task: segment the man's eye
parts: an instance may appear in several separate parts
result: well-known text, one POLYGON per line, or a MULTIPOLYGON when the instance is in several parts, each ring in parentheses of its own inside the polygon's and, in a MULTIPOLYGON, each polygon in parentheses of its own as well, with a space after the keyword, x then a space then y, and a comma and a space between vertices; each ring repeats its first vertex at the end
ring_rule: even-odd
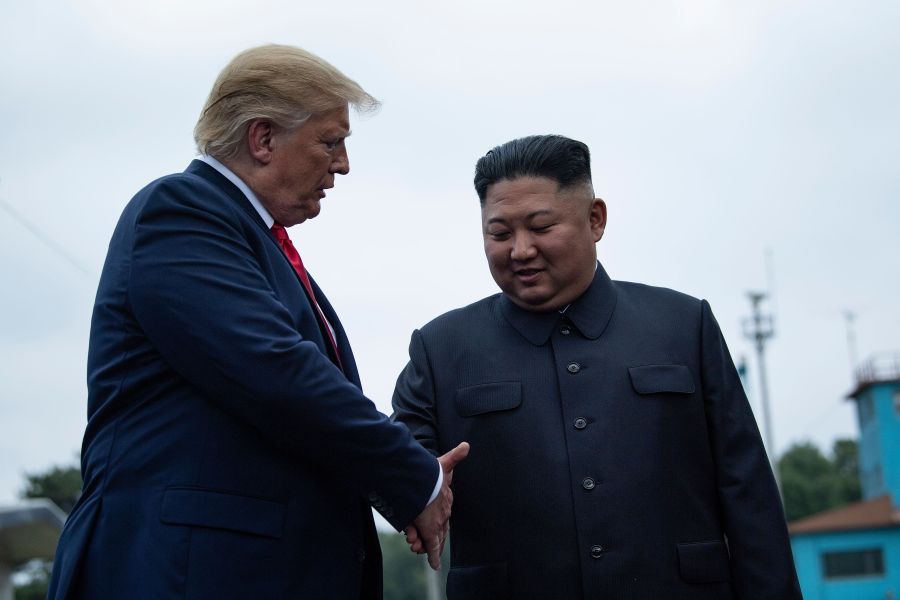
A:
POLYGON ((330 151, 335 149, 338 145, 339 144, 339 140, 335 140, 337 141, 326 141, 325 144, 326 148, 330 151))
POLYGON ((536 232, 541 233, 549 231, 552 226, 552 224, 547 224, 549 225, 537 226, 532 226, 532 231, 536 232))
POLYGON ((487 234, 492 238, 496 240, 505 240, 510 236, 509 232, 503 231, 494 231, 487 234))

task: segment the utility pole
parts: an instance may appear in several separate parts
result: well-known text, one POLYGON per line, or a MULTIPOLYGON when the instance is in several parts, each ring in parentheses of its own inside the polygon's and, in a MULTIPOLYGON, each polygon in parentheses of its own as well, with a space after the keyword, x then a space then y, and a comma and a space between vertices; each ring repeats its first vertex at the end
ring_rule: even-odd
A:
POLYGON ((440 600, 441 596, 439 572, 432 570, 429 565, 426 558, 423 562, 426 575, 426 584, 427 600, 440 600))
POLYGON ((780 492, 781 486, 780 477, 775 456, 774 434, 771 420, 767 378, 765 363, 765 345, 768 339, 774 336, 774 328, 772 316, 763 314, 760 305, 767 296, 765 292, 751 292, 747 294, 752 306, 752 316, 744 320, 744 336, 755 342, 760 382, 759 386, 765 433, 765 441, 776 482, 780 492))

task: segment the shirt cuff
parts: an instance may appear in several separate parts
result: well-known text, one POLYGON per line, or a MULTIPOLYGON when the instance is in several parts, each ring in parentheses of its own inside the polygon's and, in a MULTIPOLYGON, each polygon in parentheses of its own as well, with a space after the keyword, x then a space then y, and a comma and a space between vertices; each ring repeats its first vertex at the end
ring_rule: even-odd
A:
POLYGON ((436 484, 430 497, 428 501, 427 505, 429 505, 436 499, 439 494, 442 484, 444 476, 442 466, 438 462, 438 468, 439 474, 436 484))

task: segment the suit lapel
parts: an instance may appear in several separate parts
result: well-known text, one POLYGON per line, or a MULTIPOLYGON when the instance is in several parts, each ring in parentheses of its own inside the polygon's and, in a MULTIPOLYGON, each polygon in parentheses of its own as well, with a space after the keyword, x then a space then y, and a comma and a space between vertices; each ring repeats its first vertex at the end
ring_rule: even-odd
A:
MULTIPOLYGON (((309 309, 318 323, 313 302, 289 260, 280 247, 277 241, 256 210, 240 189, 210 165, 200 160, 193 160, 184 172, 197 176, 222 190, 239 208, 245 212, 260 229, 264 237, 281 257, 293 274, 307 301, 309 309)), ((349 344, 346 334, 333 308, 328 301, 321 289, 310 275, 310 280, 319 305, 334 330, 335 339, 342 364, 347 378, 358 387, 361 387, 358 371, 349 344)), ((324 355, 330 355, 327 345, 331 345, 325 337, 325 332, 321 332, 317 344, 324 355)))

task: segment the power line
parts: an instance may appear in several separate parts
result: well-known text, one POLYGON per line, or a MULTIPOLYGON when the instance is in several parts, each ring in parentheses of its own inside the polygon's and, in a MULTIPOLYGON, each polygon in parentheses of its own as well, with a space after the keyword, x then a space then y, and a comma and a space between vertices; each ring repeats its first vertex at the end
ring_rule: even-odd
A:
POLYGON ((63 247, 58 244, 48 235, 22 215, 12 206, 0 196, 0 207, 17 222, 35 236, 38 240, 55 253, 84 276, 91 280, 96 279, 96 274, 82 264, 68 253, 63 247))

